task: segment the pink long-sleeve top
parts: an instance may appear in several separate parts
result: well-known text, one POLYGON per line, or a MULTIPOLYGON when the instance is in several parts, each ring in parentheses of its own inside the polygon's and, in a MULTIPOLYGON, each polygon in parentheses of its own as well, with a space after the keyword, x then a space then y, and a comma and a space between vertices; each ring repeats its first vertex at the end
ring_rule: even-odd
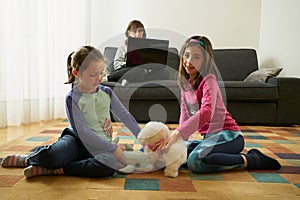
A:
POLYGON ((191 89, 185 90, 181 89, 181 112, 180 116, 179 125, 177 129, 180 133, 184 140, 186 140, 194 133, 198 131, 200 134, 215 133, 224 130, 240 131, 240 129, 236 122, 232 117, 225 107, 219 86, 217 80, 215 76, 211 74, 205 76, 201 82, 196 90, 191 89))

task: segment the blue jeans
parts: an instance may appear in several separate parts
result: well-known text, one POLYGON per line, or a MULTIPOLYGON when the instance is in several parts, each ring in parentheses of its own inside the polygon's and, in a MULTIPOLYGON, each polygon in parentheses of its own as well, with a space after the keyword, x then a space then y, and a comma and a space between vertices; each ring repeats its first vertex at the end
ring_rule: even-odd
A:
POLYGON ((64 174, 69 175, 75 176, 90 177, 106 177, 114 175, 115 170, 103 164, 96 158, 90 154, 82 143, 75 135, 73 130, 69 128, 65 128, 63 131, 59 140, 50 145, 42 146, 34 148, 28 156, 26 160, 28 165, 37 165, 49 169, 54 169, 63 168, 64 174))

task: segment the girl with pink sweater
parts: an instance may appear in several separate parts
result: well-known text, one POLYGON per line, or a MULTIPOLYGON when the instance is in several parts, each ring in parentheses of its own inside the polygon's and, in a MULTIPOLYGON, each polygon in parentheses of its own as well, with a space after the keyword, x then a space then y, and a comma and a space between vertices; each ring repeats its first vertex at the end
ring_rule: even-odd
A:
POLYGON ((246 154, 242 154, 244 147, 244 137, 238 125, 226 108, 222 94, 219 86, 222 82, 216 66, 214 62, 212 45, 208 38, 201 36, 192 36, 185 41, 180 53, 180 62, 178 79, 178 83, 181 89, 181 113, 178 128, 165 140, 158 144, 157 149, 161 151, 167 151, 171 145, 181 137, 187 141, 191 135, 197 132, 203 136, 203 140, 188 141, 188 158, 187 165, 190 170, 195 173, 206 173, 240 168, 241 169, 271 169, 276 170, 282 167, 277 160, 265 155, 256 149, 249 150, 246 154))

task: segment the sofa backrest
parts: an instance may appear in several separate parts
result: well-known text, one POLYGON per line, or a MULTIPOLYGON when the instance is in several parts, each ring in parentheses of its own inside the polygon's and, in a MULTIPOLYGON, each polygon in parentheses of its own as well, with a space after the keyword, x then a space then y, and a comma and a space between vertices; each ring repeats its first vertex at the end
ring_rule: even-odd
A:
MULTIPOLYGON (((224 81, 241 81, 245 79, 248 75, 258 69, 258 63, 256 51, 255 49, 214 49, 213 51, 216 64, 219 70, 224 81)), ((179 53, 176 47, 169 48, 168 56, 167 65, 176 71, 178 71, 179 63, 179 53)), ((106 63, 109 69, 113 71, 113 61, 118 47, 106 47, 104 50, 104 55, 106 59, 106 63)), ((174 72, 174 80, 176 75, 174 72)))
POLYGON ((117 47, 105 47, 104 52, 103 54, 105 58, 105 62, 110 72, 114 71, 114 68, 113 63, 114 59, 117 49, 117 47))
POLYGON ((214 52, 214 56, 215 62, 221 74, 223 80, 226 81, 241 81, 245 79, 250 73, 258 69, 258 64, 256 51, 253 49, 214 49, 213 54, 214 52))
MULTIPOLYGON (((177 71, 178 71, 179 63, 179 59, 178 52, 177 48, 171 47, 170 47, 168 51, 167 64, 168 66, 177 71)), ((104 56, 106 60, 106 63, 110 71, 114 71, 114 68, 113 63, 114 59, 117 49, 117 47, 105 47, 104 52, 104 56)))

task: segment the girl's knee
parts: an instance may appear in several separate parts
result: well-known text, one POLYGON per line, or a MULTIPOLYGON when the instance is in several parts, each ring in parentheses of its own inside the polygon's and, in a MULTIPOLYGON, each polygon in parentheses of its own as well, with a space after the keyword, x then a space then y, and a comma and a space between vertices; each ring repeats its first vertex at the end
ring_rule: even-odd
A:
POLYGON ((209 171, 206 164, 205 165, 204 158, 199 158, 198 154, 196 153, 192 153, 189 157, 187 161, 188 168, 194 173, 208 173, 209 171))

